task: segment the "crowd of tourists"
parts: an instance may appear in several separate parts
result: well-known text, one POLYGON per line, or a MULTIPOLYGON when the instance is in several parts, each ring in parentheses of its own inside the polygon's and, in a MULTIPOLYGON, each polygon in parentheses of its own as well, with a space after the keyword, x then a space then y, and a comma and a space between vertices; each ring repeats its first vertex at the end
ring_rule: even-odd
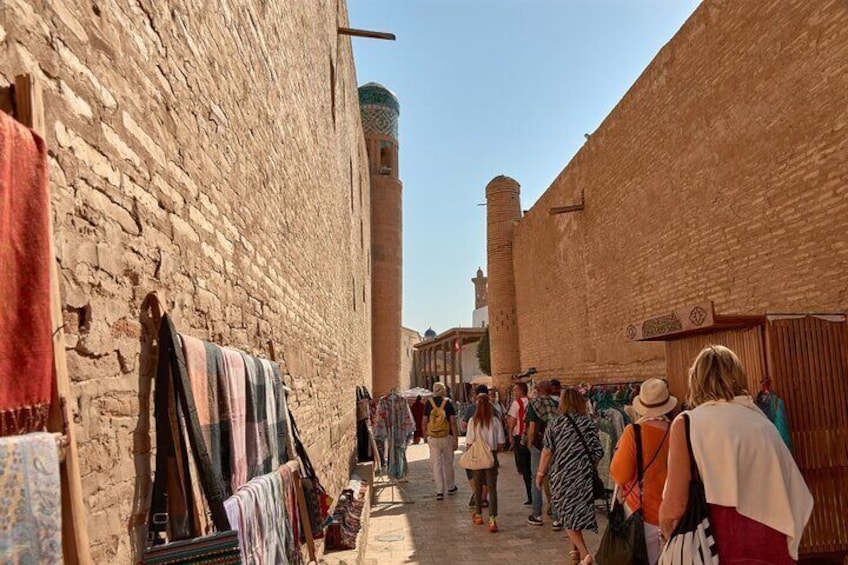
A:
POLYGON ((497 533, 499 454, 510 449, 530 511, 526 523, 537 528, 544 525, 543 504, 546 499, 552 530, 566 530, 572 563, 610 565, 624 564, 747 563, 789 564, 797 561, 800 539, 812 511, 812 497, 791 454, 775 426, 754 403, 745 389, 746 376, 737 356, 724 346, 709 346, 700 352, 689 370, 689 393, 682 405, 669 391, 665 379, 650 379, 642 383, 632 405, 633 421, 625 427, 611 456, 610 475, 615 484, 609 523, 597 554, 590 553, 583 534, 588 530, 597 533, 596 500, 609 495, 596 470, 604 454, 590 403, 580 390, 549 380, 514 384, 508 411, 497 401, 496 392, 481 384, 475 390, 474 403, 458 415, 443 383, 434 384, 433 397, 419 407, 421 434, 429 446, 437 501, 458 492, 454 474, 454 457, 461 427, 466 429, 466 449, 459 462, 465 468, 472 495, 469 504, 472 522, 497 533))

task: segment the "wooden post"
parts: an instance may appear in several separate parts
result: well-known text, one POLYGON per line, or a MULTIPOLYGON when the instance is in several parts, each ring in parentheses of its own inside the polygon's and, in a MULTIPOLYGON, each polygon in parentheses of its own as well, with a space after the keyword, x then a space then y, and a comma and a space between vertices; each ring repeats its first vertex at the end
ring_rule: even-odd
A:
POLYGON ((452 391, 455 399, 459 399, 459 391, 456 387, 457 380, 456 377, 457 376, 456 369, 457 354, 456 345, 458 341, 458 337, 455 335, 454 341, 450 344, 451 352, 451 371, 452 391))
MULTIPOLYGON (((310 562, 316 562, 316 557, 315 546, 311 524, 302 488, 300 471, 295 469, 293 474, 297 495, 299 511, 301 519, 301 523, 309 552, 310 562)), ((299 540, 295 540, 297 544, 299 540)))
MULTIPOLYGON (((71 395, 65 350, 64 321, 62 313, 58 267, 54 255, 50 268, 51 315, 53 327, 54 370, 53 397, 48 422, 48 431, 67 434, 67 445, 65 459, 61 467, 63 550, 65 563, 73 565, 87 565, 91 563, 87 527, 86 511, 83 501, 78 454, 73 421, 68 404, 71 395)), ((15 79, 15 92, 16 118, 44 139, 46 131, 43 106, 43 96, 41 86, 32 75, 18 75, 15 79)), ((53 226, 53 216, 50 212, 49 241, 54 245, 53 226)))
POLYGON ((459 382, 463 392, 463 400, 467 402, 466 389, 464 385, 463 365, 462 360, 464 340, 462 337, 458 338, 459 342, 459 349, 458 353, 459 357, 459 369, 458 373, 459 377, 459 382))

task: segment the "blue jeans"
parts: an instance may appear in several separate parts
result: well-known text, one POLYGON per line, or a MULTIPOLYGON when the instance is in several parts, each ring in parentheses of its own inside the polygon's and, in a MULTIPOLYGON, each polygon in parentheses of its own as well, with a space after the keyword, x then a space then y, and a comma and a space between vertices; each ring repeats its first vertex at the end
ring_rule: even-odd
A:
MULTIPOLYGON (((542 518, 543 497, 543 491, 537 487, 535 480, 539 468, 541 456, 541 451, 534 446, 530 446, 531 464, 531 473, 533 478, 533 482, 531 488, 532 513, 533 517, 542 518)), ((552 521, 559 521, 558 514, 551 503, 552 515, 552 521)), ((547 472, 550 473, 550 467, 547 472)))

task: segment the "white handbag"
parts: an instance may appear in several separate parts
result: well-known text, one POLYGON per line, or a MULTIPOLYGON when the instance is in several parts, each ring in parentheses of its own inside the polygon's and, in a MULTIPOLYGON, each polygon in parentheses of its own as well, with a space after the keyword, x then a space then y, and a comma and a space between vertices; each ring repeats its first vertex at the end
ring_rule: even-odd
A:
POLYGON ((485 441, 480 438, 476 438, 471 447, 460 458, 459 462, 460 466, 468 470, 479 470, 488 469, 494 467, 494 457, 491 448, 487 445, 485 441))

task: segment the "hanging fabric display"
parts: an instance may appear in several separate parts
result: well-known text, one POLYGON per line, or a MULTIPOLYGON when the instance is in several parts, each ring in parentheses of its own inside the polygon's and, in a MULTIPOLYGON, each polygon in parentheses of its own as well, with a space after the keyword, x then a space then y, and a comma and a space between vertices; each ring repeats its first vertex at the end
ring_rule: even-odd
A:
POLYGON ((56 438, 50 433, 34 433, 25 435, 0 438, 0 498, 4 501, 0 505, 0 555, 3 563, 62 563, 62 536, 61 487, 59 461, 56 438))
POLYGON ((152 546, 145 551, 144 563, 263 563, 298 564, 303 562, 300 546, 300 517, 297 511, 298 482, 286 463, 290 430, 285 388, 277 366, 269 361, 177 333, 170 318, 163 315, 159 333, 159 358, 155 385, 156 449, 156 467, 148 528, 152 546), (211 524, 205 523, 207 513, 211 518, 211 524))
POLYGON ((789 424, 784 401, 776 394, 771 391, 768 379, 763 382, 763 388, 756 398, 756 404, 776 427, 787 448, 791 451, 792 447, 789 424))
POLYGON ((329 517, 329 511, 333 501, 321 483, 314 469, 300 437, 299 431, 293 418, 290 418, 296 452, 303 468, 303 476, 301 481, 314 539, 322 538, 324 534, 324 527, 329 517))
POLYGON ((325 549, 347 550, 356 548, 356 539, 361 527, 362 514, 365 504, 365 498, 367 490, 367 485, 363 480, 352 479, 340 496, 334 510, 331 524, 327 528, 325 543, 325 549))
POLYGON ((386 472, 390 479, 400 479, 406 476, 407 471, 406 446, 415 433, 415 425, 411 410, 406 399, 393 392, 388 395, 381 397, 378 403, 374 431, 375 439, 385 442, 386 472))
POLYGON ((0 436, 24 434, 45 429, 50 405, 53 377, 53 349, 50 298, 51 241, 49 237, 50 199, 48 188, 47 151, 43 141, 29 129, 4 112, 0 112, 0 242, 0 268, 3 274, 3 283, 0 287, 0 404, 0 436))
POLYGON ((259 565, 268 563, 293 565, 303 561, 298 559, 299 553, 293 555, 288 550, 289 542, 294 542, 289 515, 287 511, 288 503, 287 499, 292 494, 284 489, 283 477, 279 470, 253 479, 241 487, 235 495, 224 502, 231 527, 238 532, 241 549, 241 557, 245 565, 259 565))

